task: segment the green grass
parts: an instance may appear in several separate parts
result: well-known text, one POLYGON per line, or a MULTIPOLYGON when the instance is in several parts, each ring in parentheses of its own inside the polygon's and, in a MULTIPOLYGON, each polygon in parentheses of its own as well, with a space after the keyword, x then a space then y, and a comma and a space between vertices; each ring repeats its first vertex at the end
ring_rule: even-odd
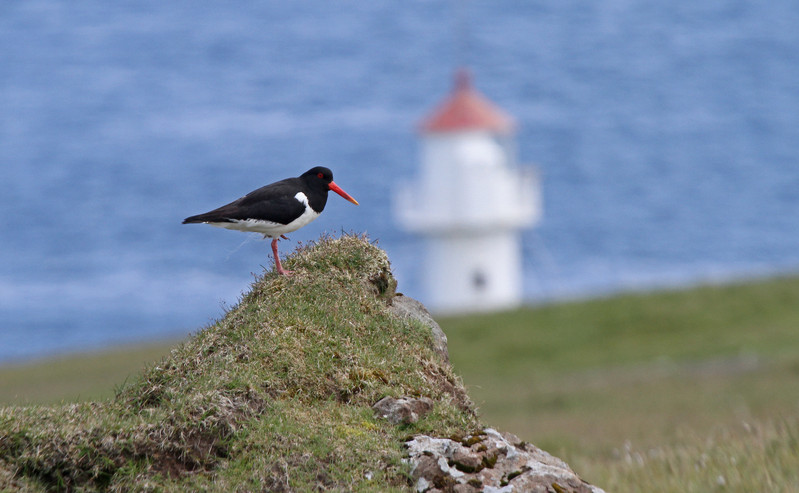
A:
POLYGON ((62 490, 67 489, 194 491, 310 490, 373 491, 407 490, 409 483, 407 467, 402 463, 404 438, 417 432, 445 436, 472 430, 479 425, 459 380, 433 350, 429 328, 391 315, 386 304, 392 282, 387 255, 361 237, 347 236, 340 239, 325 238, 296 252, 285 264, 297 273, 291 278, 266 273, 222 320, 203 330, 125 384, 109 400, 50 406, 13 406, 0 408, 0 489, 62 490), (434 411, 416 424, 397 427, 374 417, 370 405, 385 396, 425 396, 435 400, 434 411))
POLYGON ((610 457, 592 457, 585 454, 576 454, 572 459, 571 465, 589 477, 601 478, 607 491, 624 492, 652 491, 663 492, 783 492, 788 493, 799 491, 799 421, 795 416, 788 419, 741 421, 736 424, 712 427, 698 433, 679 431, 661 446, 637 447, 628 443, 610 457))
POLYGON ((146 366, 166 356, 177 343, 175 341, 116 348, 103 351, 69 355, 0 367, 0 405, 52 404, 63 402, 77 402, 106 399, 113 397, 115 388, 141 372, 146 366))
MULTIPOLYGON (((382 491, 407 487, 398 443, 407 435, 426 430, 446 435, 456 428, 474 426, 476 419, 459 406, 449 406, 445 382, 458 380, 427 351, 426 334, 388 317, 377 291, 387 288, 384 253, 346 237, 344 250, 324 239, 319 247, 301 251, 286 264, 300 271, 299 278, 274 278, 270 273, 221 321, 175 349, 154 347, 134 358, 112 378, 115 365, 88 357, 57 362, 43 373, 35 366, 0 370, 0 397, 5 403, 76 401, 92 396, 108 398, 106 403, 5 408, 0 413, 0 485, 21 481, 36 488, 75 481, 124 490, 152 485, 166 489, 224 490, 240 484, 242 489, 311 489, 315 487, 382 491), (438 401, 434 416, 410 428, 396 429, 374 420, 367 404, 380 395, 404 393, 431 396, 438 401), (143 360, 170 355, 138 377, 129 377, 143 360), (50 387, 34 396, 32 387, 47 380, 50 387), (72 387, 66 374, 72 370, 80 382, 72 387), (128 378, 128 382, 116 397, 112 390, 128 378), (69 467, 44 466, 56 460, 68 463, 69 467), (31 454, 33 444, 42 448, 39 456, 31 454), (21 479, 12 475, 20 466, 24 472, 21 479), (110 375, 106 382, 88 374, 110 375)), ((602 299, 554 304, 502 313, 438 319, 449 338, 450 359, 479 407, 481 422, 513 433, 566 460, 583 478, 612 492, 799 491, 799 278, 783 278, 730 285, 616 296, 602 299)), ((122 351, 106 360, 123 360, 122 351)))
POLYGON ((554 304, 498 314, 438 319, 449 338, 450 358, 479 408, 483 421, 509 431, 563 458, 591 482, 612 491, 712 491, 724 482, 726 491, 794 491, 798 486, 795 471, 799 469, 799 450, 796 436, 799 392, 799 279, 786 278, 724 286, 707 286, 681 291, 629 294, 603 299, 554 304), (737 470, 748 470, 745 484, 736 481, 737 470))

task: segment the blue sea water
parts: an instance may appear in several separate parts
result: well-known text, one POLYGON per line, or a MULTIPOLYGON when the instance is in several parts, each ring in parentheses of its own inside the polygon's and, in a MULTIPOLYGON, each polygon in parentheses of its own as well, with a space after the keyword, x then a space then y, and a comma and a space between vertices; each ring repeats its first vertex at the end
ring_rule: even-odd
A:
POLYGON ((456 65, 469 64, 478 88, 517 119, 520 159, 538 165, 544 178, 545 214, 540 227, 524 232, 525 297, 532 302, 626 290, 719 281, 799 270, 799 4, 791 0, 680 0, 656 3, 642 0, 493 2, 488 0, 379 2, 329 1, 202 2, 10 0, 0 6, 0 362, 123 342, 180 336, 201 328, 234 304, 262 266, 271 267, 268 244, 257 237, 207 227, 180 225, 184 217, 211 209, 264 184, 322 164, 334 169, 336 182, 360 201, 360 208, 332 196, 322 217, 280 244, 284 254, 324 232, 365 231, 389 252, 402 292, 419 297, 418 240, 397 229, 389 199, 394 185, 413 177, 418 163, 417 122, 448 93, 456 65))

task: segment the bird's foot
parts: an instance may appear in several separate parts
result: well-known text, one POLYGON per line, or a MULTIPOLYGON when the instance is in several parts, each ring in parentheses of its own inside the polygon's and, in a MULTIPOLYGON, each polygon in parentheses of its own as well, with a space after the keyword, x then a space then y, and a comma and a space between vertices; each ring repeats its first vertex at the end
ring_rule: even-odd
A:
POLYGON ((274 257, 276 258, 275 267, 275 269, 279 275, 282 275, 288 277, 292 276, 294 273, 294 271, 287 270, 283 268, 281 263, 278 257, 274 257))
POLYGON ((287 240, 288 240, 290 239, 283 234, 282 235, 281 233, 280 238, 287 240))

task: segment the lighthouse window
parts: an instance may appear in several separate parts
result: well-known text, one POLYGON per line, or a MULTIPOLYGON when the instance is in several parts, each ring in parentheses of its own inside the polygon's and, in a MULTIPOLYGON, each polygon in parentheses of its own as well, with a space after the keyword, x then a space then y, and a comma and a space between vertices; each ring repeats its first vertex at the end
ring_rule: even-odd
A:
POLYGON ((480 270, 474 270, 472 277, 472 283, 474 288, 481 291, 485 288, 487 284, 487 280, 485 274, 480 270))

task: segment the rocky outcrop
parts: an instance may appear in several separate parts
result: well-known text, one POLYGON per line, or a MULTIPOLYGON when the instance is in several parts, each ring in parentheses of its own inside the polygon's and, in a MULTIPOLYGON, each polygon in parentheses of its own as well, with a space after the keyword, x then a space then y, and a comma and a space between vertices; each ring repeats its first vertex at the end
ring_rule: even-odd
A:
POLYGON ((444 361, 449 362, 447 342, 447 336, 422 303, 410 297, 398 294, 391 299, 391 303, 389 307, 392 313, 401 318, 406 318, 418 321, 430 328, 433 338, 433 349, 444 358, 444 361))
MULTIPOLYGON (((438 438, 422 435, 416 436, 406 442, 415 490, 420 493, 456 492, 463 493, 477 492, 588 493, 604 493, 602 489, 591 485, 577 476, 565 462, 530 444, 523 442, 513 435, 487 428, 478 433, 464 437, 438 438)), ((432 401, 407 397, 398 398, 386 397, 373 406, 376 415, 398 425, 414 423, 424 414, 432 409, 432 401)), ((407 296, 397 295, 391 301, 390 309, 398 316, 416 320, 431 328, 435 350, 448 362, 447 337, 421 302, 407 296)))
POLYGON ((420 493, 454 492, 465 493, 476 492, 591 493, 604 493, 602 489, 593 486, 580 479, 565 462, 508 433, 503 433, 487 428, 483 432, 458 439, 437 438, 421 435, 406 442, 416 491, 420 493))
POLYGON ((373 405, 372 407, 378 417, 389 420, 392 424, 409 424, 417 422, 419 418, 430 412, 433 408, 434 402, 429 398, 423 397, 419 399, 405 397, 401 398, 385 397, 373 405))

